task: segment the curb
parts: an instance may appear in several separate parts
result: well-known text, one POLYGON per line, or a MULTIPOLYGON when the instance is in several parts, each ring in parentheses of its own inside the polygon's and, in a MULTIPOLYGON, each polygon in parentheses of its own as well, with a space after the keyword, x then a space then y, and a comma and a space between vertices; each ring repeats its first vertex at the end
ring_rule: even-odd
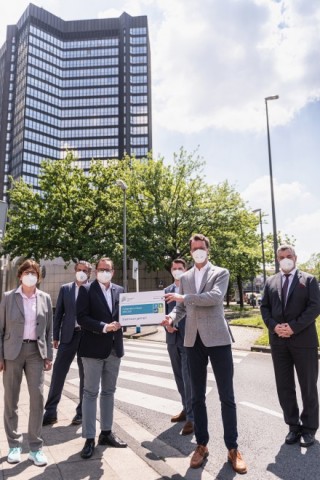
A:
POLYGON ((131 328, 131 331, 127 330, 127 332, 123 332, 123 336, 124 338, 133 339, 138 339, 142 337, 148 336, 154 334, 158 332, 158 329, 156 328, 149 328, 144 330, 139 333, 136 333, 135 331, 135 327, 128 327, 131 328))
POLYGON ((271 353, 271 348, 268 346, 253 345, 251 348, 251 351, 255 352, 264 353, 271 353))

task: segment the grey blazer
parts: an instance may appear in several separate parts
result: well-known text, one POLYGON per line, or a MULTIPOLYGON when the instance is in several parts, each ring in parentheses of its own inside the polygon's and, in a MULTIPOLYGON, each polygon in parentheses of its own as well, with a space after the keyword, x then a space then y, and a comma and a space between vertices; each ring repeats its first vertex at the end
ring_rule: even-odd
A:
MULTIPOLYGON (((2 299, 0 306, 0 361, 7 360, 15 360, 19 354, 22 347, 24 328, 24 313, 23 302, 21 294, 16 289, 4 293, 2 299)), ((51 360, 53 359, 52 336, 53 323, 52 306, 50 295, 40 290, 37 290, 37 323, 36 328, 38 349, 42 358, 51 360)))
POLYGON ((177 302, 176 306, 170 314, 170 318, 177 322, 186 317, 184 346, 189 347, 193 347, 198 332, 203 343, 206 347, 230 345, 232 341, 230 330, 224 315, 224 310, 223 301, 228 288, 229 276, 228 270, 212 265, 210 262, 204 276, 200 288, 199 293, 196 292, 195 279, 195 266, 181 277, 179 293, 185 295, 183 303, 177 302))

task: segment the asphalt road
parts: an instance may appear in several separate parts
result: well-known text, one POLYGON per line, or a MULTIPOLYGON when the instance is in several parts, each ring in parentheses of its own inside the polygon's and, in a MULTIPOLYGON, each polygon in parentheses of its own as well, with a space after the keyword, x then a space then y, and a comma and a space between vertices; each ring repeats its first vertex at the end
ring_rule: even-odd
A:
MULTIPOLYGON (((195 447, 195 440, 193 436, 184 437, 179 434, 183 424, 172 424, 169 418, 180 411, 181 407, 171 371, 164 343, 141 340, 125 340, 126 354, 122 361, 116 396, 115 428, 118 434, 123 437, 134 451, 155 468, 161 479, 169 478, 177 480, 181 478, 201 480, 211 479, 230 480, 240 476, 235 474, 226 460, 227 452, 224 445, 219 401, 214 380, 210 372, 208 379, 207 406, 208 410, 210 439, 208 446, 210 453, 204 469, 179 471, 178 464, 179 456, 189 456, 195 447), (130 431, 122 421, 121 414, 130 419, 131 427, 130 431)), ((295 480, 320 480, 320 436, 318 432, 316 444, 308 449, 302 448, 298 445, 288 446, 283 442, 288 430, 283 420, 276 393, 271 359, 269 354, 234 350, 235 375, 234 380, 238 415, 239 447, 248 465, 248 474, 242 477, 248 480, 267 480, 272 479, 295 480)), ((65 391, 69 395, 76 395, 78 382, 76 369, 72 369, 69 374, 65 391)))

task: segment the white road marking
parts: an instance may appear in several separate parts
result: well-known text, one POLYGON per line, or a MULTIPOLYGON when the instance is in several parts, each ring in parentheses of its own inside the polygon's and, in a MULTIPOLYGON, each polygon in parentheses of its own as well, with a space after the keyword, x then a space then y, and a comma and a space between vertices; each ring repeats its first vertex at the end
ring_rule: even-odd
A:
POLYGON ((119 401, 133 405, 162 413, 168 414, 168 413, 181 410, 181 402, 168 399, 132 390, 124 388, 117 387, 115 394, 115 399, 119 401))
POLYGON ((283 418, 283 414, 273 410, 263 407, 257 405, 249 402, 245 402, 237 402, 240 404, 256 410, 263 412, 268 414, 279 418, 283 418))

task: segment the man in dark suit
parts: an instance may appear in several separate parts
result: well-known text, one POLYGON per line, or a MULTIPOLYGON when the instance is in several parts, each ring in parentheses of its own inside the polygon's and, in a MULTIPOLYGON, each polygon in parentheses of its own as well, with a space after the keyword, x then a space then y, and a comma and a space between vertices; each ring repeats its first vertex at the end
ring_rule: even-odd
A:
POLYGON ((202 465, 209 454, 207 446, 209 439, 206 399, 207 365, 210 358, 219 394, 224 431, 224 440, 228 451, 227 458, 236 472, 243 474, 247 472, 247 467, 238 448, 237 437, 238 439, 236 408, 233 385, 233 361, 231 347, 232 338, 225 317, 223 304, 229 281, 229 272, 225 269, 211 264, 208 260, 210 243, 208 238, 201 234, 194 234, 189 241, 191 255, 194 261, 194 267, 189 270, 181 277, 179 293, 169 293, 165 295, 166 302, 176 301, 176 306, 161 324, 166 325, 177 323, 186 317, 184 342, 189 360, 192 386, 192 403, 194 418, 194 426, 197 446, 191 458, 190 468, 198 468, 202 465))
MULTIPOLYGON (((175 380, 182 402, 183 410, 178 414, 171 418, 171 422, 175 422, 186 421, 181 433, 183 435, 188 435, 194 432, 193 425, 192 396, 189 364, 186 351, 184 346, 185 318, 178 323, 180 324, 166 327, 166 339, 167 347, 174 375, 175 380)), ((175 281, 165 289, 165 293, 179 293, 180 278, 186 271, 186 263, 184 259, 178 258, 172 262, 171 269, 171 273, 175 281)), ((171 312, 176 304, 176 302, 166 303, 166 315, 171 312)))
MULTIPOLYGON (((45 405, 45 411, 43 419, 43 426, 55 424, 58 420, 57 415, 57 408, 60 401, 66 377, 69 371, 71 365, 78 351, 81 335, 81 330, 76 318, 76 299, 80 286, 86 284, 89 280, 92 268, 89 262, 83 261, 79 261, 75 266, 75 281, 61 286, 58 297, 55 312, 53 328, 53 346, 57 351, 52 374, 50 387, 47 401, 45 405)), ((77 355, 77 359, 80 383, 79 390, 79 402, 76 408, 76 414, 72 420, 72 424, 77 425, 82 423, 82 403, 84 374, 83 373, 83 367, 80 355, 77 355)))
POLYGON ((286 444, 293 444, 300 440, 300 445, 304 447, 310 447, 315 442, 315 434, 319 425, 319 404, 317 387, 318 371, 318 340, 315 322, 317 317, 320 313, 320 293, 317 281, 312 275, 299 271, 296 267, 297 258, 293 247, 288 244, 278 247, 277 256, 281 271, 267 280, 261 304, 261 313, 264 321, 269 330, 269 337, 274 368, 278 396, 284 415, 284 420, 290 428, 285 440, 286 444), (295 386, 294 371, 296 371, 301 391, 303 407, 300 418, 295 386))
POLYGON ((97 279, 90 284, 80 288, 77 300, 77 318, 82 330, 82 337, 79 349, 84 368, 84 380, 82 437, 86 439, 84 446, 81 452, 81 457, 87 459, 91 457, 95 447, 97 400, 101 382, 100 399, 100 419, 101 431, 98 441, 99 445, 110 445, 117 448, 124 448, 128 446, 116 436, 112 431, 114 404, 114 396, 120 365, 121 358, 124 354, 122 329, 118 320, 119 316, 119 295, 124 292, 124 288, 110 282, 114 273, 113 261, 107 257, 103 257, 96 263, 96 273, 97 279))

